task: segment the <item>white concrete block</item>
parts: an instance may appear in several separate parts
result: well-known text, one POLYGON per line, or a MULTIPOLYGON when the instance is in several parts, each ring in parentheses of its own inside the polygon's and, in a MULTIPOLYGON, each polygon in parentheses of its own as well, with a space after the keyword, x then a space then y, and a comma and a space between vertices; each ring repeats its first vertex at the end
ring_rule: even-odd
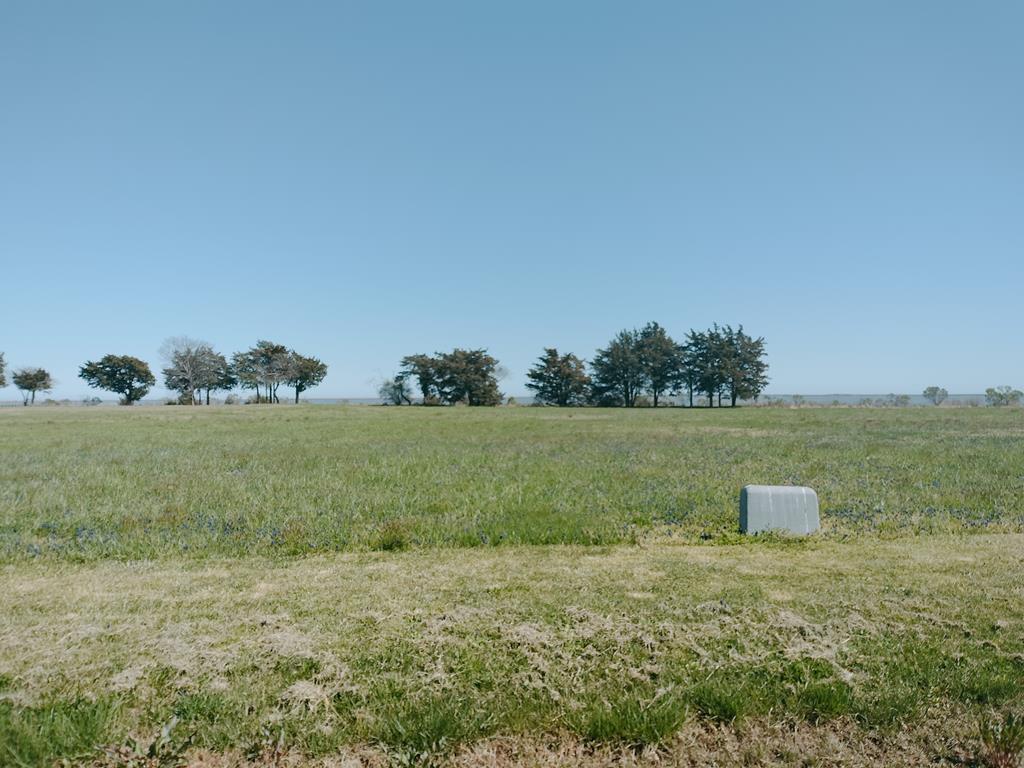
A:
POLYGON ((746 485, 740 492, 740 532, 751 534, 773 530, 798 534, 808 534, 820 529, 819 507, 816 491, 808 487, 792 486, 746 485))

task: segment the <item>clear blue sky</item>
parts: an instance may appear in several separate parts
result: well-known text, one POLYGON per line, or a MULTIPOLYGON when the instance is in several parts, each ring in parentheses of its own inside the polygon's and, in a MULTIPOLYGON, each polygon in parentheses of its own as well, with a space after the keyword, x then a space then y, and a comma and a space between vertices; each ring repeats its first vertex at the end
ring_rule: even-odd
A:
POLYGON ((588 357, 619 329, 657 319, 675 335, 714 322, 740 324, 767 339, 774 392, 918 392, 929 383, 966 393, 1005 383, 1024 386, 1021 295, 1024 281, 1024 4, 1018 2, 476 2, 10 2, 0 4, 0 347, 11 365, 44 365, 59 380, 56 396, 78 397, 90 392, 76 376, 78 364, 108 352, 135 354, 157 366, 160 342, 172 334, 199 337, 230 353, 265 337, 325 359, 332 372, 314 396, 368 396, 406 353, 485 345, 509 368, 503 391, 523 394, 523 373, 545 345, 588 357))

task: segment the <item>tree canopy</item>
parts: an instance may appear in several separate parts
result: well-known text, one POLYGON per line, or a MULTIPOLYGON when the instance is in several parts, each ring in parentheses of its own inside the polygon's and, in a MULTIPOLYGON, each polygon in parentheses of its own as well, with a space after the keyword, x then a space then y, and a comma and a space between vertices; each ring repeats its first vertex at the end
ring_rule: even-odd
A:
POLYGON ((278 389, 282 384, 295 388, 295 402, 298 403, 301 393, 320 384, 327 375, 327 365, 317 358, 302 355, 281 344, 265 340, 261 340, 248 350, 234 354, 229 369, 234 385, 255 390, 256 402, 279 403, 278 389))
POLYGON ((652 397, 654 407, 658 407, 660 396, 676 394, 683 378, 682 372, 684 357, 682 348, 666 333, 665 329, 655 322, 649 322, 638 334, 638 348, 641 367, 644 377, 644 385, 652 397))
POLYGON ((639 330, 626 329, 619 332, 605 348, 599 350, 592 364, 592 400, 599 405, 635 405, 639 396, 645 392, 651 395, 653 405, 658 406, 663 396, 676 394, 685 389, 692 407, 695 392, 703 392, 712 406, 726 394, 734 407, 739 400, 757 399, 763 391, 768 381, 763 338, 752 338, 741 327, 715 326, 705 331, 690 330, 683 344, 676 343, 658 323, 651 322, 639 330))
POLYGON ((441 401, 449 404, 464 403, 471 406, 484 406, 501 404, 502 396, 497 382, 498 361, 487 353, 485 349, 466 350, 457 348, 450 352, 437 355, 438 391, 441 401))
POLYGON ((990 405, 1000 407, 1014 405, 1018 405, 1024 398, 1024 393, 1009 386, 1005 385, 986 389, 985 396, 987 401, 990 405))
POLYGON ((37 367, 27 367, 16 370, 12 373, 12 380, 14 384, 22 393, 23 405, 28 405, 35 402, 37 392, 49 392, 53 386, 51 375, 44 369, 37 367))
POLYGON ((621 330, 606 347, 598 350, 592 364, 592 398, 597 405, 616 405, 632 407, 648 382, 641 347, 640 333, 635 330, 621 330))
POLYGON ((237 383, 233 370, 224 356, 214 351, 209 343, 181 337, 166 340, 160 352, 168 365, 162 370, 166 388, 179 393, 179 402, 194 405, 204 390, 207 405, 212 391, 232 389, 237 383))
POLYGON ((248 350, 233 354, 234 372, 240 386, 244 389, 254 389, 257 402, 280 402, 277 393, 279 386, 287 381, 291 368, 290 351, 283 345, 261 339, 256 345, 248 350))
POLYGON ((290 350, 287 375, 285 382, 294 388, 295 394, 295 401, 297 404, 301 393, 320 384, 327 375, 327 366, 317 358, 304 356, 290 350))
POLYGON ((756 400, 763 392, 768 380, 763 337, 753 338, 745 332, 742 325, 735 329, 730 326, 721 327, 716 324, 704 331, 691 330, 687 335, 682 354, 683 371, 681 377, 688 390, 691 406, 694 391, 701 392, 706 396, 709 406, 714 406, 716 397, 720 406, 723 395, 729 397, 730 405, 735 406, 739 400, 756 400))
POLYGON ((498 387, 499 362, 483 349, 468 350, 457 348, 449 352, 432 355, 416 354, 404 357, 401 362, 402 370, 398 377, 416 379, 425 405, 436 404, 465 404, 473 406, 499 405, 502 397, 498 387))
POLYGON ((156 381, 147 363, 133 356, 107 354, 97 362, 87 362, 80 368, 79 375, 90 386, 122 395, 122 404, 131 405, 145 396, 156 381))
POLYGON ((436 358, 426 354, 420 353, 404 357, 401 361, 401 371, 398 375, 405 380, 411 378, 415 379, 419 388, 423 404, 427 405, 439 402, 438 385, 438 362, 436 358))
POLYGON ((922 394, 924 398, 933 403, 933 405, 938 406, 947 399, 948 393, 946 389, 936 386, 929 386, 924 390, 922 394))
POLYGON ((764 337, 754 338, 746 334, 741 324, 736 330, 727 325, 721 330, 722 358, 723 367, 722 374, 725 390, 729 397, 731 406, 735 406, 738 399, 749 400, 757 399, 768 383, 767 364, 764 360, 764 337))
POLYGON ((584 361, 572 354, 560 355, 556 348, 546 348, 534 366, 528 371, 526 387, 534 391, 537 402, 560 406, 584 405, 589 401, 591 384, 584 361))
POLYGON ((411 405, 412 401, 411 397, 412 393, 406 376, 400 373, 392 378, 383 382, 378 389, 378 394, 380 398, 385 404, 396 405, 411 405))

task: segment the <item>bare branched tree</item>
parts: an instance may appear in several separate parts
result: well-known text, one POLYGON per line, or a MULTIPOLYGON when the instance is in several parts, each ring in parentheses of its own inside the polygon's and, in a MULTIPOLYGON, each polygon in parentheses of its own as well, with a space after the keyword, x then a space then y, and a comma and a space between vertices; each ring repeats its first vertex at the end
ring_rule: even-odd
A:
POLYGON ((179 392, 180 403, 193 405, 202 401, 202 394, 205 389, 205 403, 209 405, 211 391, 222 390, 229 390, 237 384, 234 374, 226 358, 215 351, 209 343, 185 337, 173 337, 165 340, 160 349, 160 354, 164 361, 163 374, 166 388, 179 392))

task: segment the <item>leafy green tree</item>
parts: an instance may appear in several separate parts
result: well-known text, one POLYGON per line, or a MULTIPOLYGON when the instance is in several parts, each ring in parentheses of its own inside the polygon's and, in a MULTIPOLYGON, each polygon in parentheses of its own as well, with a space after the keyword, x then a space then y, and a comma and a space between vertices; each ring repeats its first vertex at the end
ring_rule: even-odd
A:
POLYGON ((239 385, 244 389, 254 389, 257 403, 262 402, 274 403, 279 401, 277 393, 279 386, 288 380, 292 363, 290 350, 283 345, 261 339, 256 345, 248 350, 233 354, 233 369, 239 385))
POLYGON ((668 336, 664 328, 655 322, 650 322, 640 331, 638 343, 640 360, 647 390, 651 393, 654 408, 658 407, 660 395, 671 395, 676 393, 683 382, 683 364, 684 356, 682 348, 668 336))
POLYGON ((135 357, 125 355, 121 356, 109 354, 95 362, 87 362, 80 368, 79 375, 91 387, 109 391, 122 395, 122 405, 131 405, 145 396, 156 381, 148 365, 143 361, 135 357))
POLYGON ((400 405, 410 405, 412 402, 411 398, 412 392, 406 376, 399 374, 390 379, 383 382, 379 388, 378 393, 380 398, 385 404, 400 405))
POLYGON ((691 333, 694 345, 693 354, 695 381, 697 390, 706 394, 709 408, 713 406, 717 394, 721 406, 721 393, 727 382, 726 363, 728 348, 722 329, 715 324, 710 330, 697 334, 691 333))
POLYGON ((727 394, 733 407, 740 400, 756 400, 763 392, 769 380, 767 374, 768 366, 765 360, 764 339, 752 337, 745 332, 742 325, 735 329, 730 326, 721 327, 716 324, 705 331, 690 330, 683 346, 681 369, 681 381, 689 393, 689 400, 692 408, 694 391, 706 394, 709 406, 714 406, 716 396, 720 407, 723 394, 727 394))
POLYGON ((205 392, 205 399, 206 405, 210 405, 210 396, 212 391, 223 391, 228 392, 238 386, 238 381, 231 364, 224 355, 210 350, 206 362, 206 374, 201 385, 205 392))
POLYGON ((634 407, 637 398, 648 384, 641 348, 640 335, 636 330, 625 329, 619 332, 605 348, 598 350, 591 365, 592 373, 592 398, 598 405, 615 405, 634 407))
POLYGON ((680 378, 681 384, 687 391, 689 408, 694 406, 694 393, 699 390, 702 366, 704 361, 704 349, 707 342, 705 334, 691 329, 681 347, 681 365, 680 378))
POLYGON ((4 387, 7 385, 6 376, 6 363, 4 357, 4 353, 0 352, 0 387, 4 387))
POLYGON ((485 349, 467 350, 456 348, 452 352, 439 354, 436 358, 437 388, 440 399, 448 404, 463 403, 472 406, 489 406, 498 405, 503 401, 497 383, 498 361, 487 353, 485 349))
POLYGON ((404 357, 401 362, 402 370, 397 377, 404 380, 416 379, 425 405, 440 403, 449 404, 463 403, 475 406, 500 404, 502 397, 498 387, 497 378, 500 372, 498 362, 483 349, 467 350, 457 348, 448 353, 438 353, 433 356, 417 354, 404 357))
POLYGON ((986 389, 985 396, 988 403, 993 406, 1000 407, 1014 405, 1018 405, 1024 397, 1024 392, 1005 385, 986 389))
POLYGON ((741 324, 735 331, 728 325, 719 331, 722 346, 720 359, 724 389, 729 394, 731 406, 735 407, 738 399, 755 400, 760 396, 768 382, 767 371, 768 366, 764 359, 764 337, 755 339, 746 334, 741 324))
POLYGON ((12 380, 14 384, 22 393, 23 405, 27 406, 31 403, 34 404, 37 392, 49 392, 53 386, 51 375, 44 369, 36 367, 27 367, 16 370, 12 373, 12 380))
POLYGON ((929 386, 922 393, 924 398, 932 403, 933 405, 938 406, 948 398, 948 393, 946 389, 935 386, 929 386))
POLYGON ((292 351, 289 355, 289 364, 286 383, 295 389, 295 402, 297 405, 301 393, 320 384, 327 375, 327 365, 315 357, 307 357, 292 351))
POLYGON ((251 389, 255 391, 257 403, 261 401, 261 394, 260 389, 263 380, 260 372, 256 353, 251 349, 246 351, 234 353, 232 357, 231 368, 234 373, 238 386, 244 390, 251 389))
POLYGON ((440 401, 438 389, 440 375, 437 368, 438 362, 437 358, 429 355, 420 353, 404 357, 401 361, 401 371, 399 375, 405 378, 415 378, 421 393, 422 402, 425 406, 440 401))
POLYGON ((536 400, 541 403, 559 406, 583 405, 587 402, 590 394, 590 379, 586 372, 584 361, 572 354, 560 355, 556 348, 545 348, 543 355, 538 358, 538 362, 528 371, 526 387, 534 391, 536 400))

